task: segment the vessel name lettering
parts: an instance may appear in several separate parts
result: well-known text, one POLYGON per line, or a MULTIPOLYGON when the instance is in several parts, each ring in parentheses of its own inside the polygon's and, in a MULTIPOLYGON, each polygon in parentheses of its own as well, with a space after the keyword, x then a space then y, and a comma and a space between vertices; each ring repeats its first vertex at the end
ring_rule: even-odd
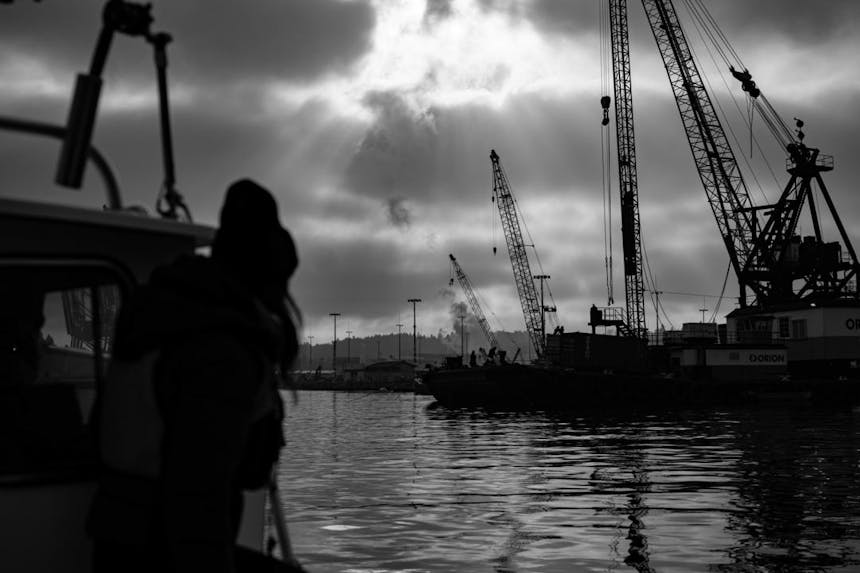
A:
POLYGON ((845 324, 847 329, 850 330, 860 330, 860 318, 854 319, 850 318, 846 320, 845 324))
POLYGON ((749 354, 749 362, 784 362, 786 357, 782 354, 749 354))

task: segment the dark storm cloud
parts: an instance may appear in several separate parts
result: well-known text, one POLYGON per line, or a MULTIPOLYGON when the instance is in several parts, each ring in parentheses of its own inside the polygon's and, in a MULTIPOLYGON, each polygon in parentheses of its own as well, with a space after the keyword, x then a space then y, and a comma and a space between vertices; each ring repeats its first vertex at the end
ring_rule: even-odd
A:
POLYGON ((571 34, 586 33, 597 34, 598 18, 598 9, 594 2, 571 2, 567 0, 536 0, 529 5, 527 16, 538 26, 544 30, 571 34))
MULTIPOLYGON (((419 265, 411 264, 410 272, 405 273, 400 269, 410 265, 409 254, 399 250, 392 244, 381 245, 368 237, 356 236, 347 241, 318 239, 312 241, 306 240, 298 243, 301 260, 309 263, 301 264, 291 287, 306 316, 326 316, 328 312, 341 312, 353 319, 371 321, 384 317, 396 317, 399 312, 411 314, 411 304, 406 303, 408 298, 422 298, 417 310, 420 315, 445 299, 439 292, 448 282, 447 267, 440 256, 438 265, 426 264, 429 259, 425 256, 420 257, 419 265), (310 261, 324 261, 326 264, 315 264, 310 261)), ((447 308, 450 303, 446 301, 443 308, 447 308)))
POLYGON ((396 227, 403 229, 408 228, 410 225, 412 216, 411 213, 404 203, 403 198, 391 198, 386 201, 386 211, 389 222, 396 227))
POLYGON ((452 12, 452 0, 427 0, 423 20, 423 24, 426 26, 431 26, 437 22, 451 16, 452 12))
MULTIPOLYGON (((334 0, 256 0, 252 2, 197 0, 170 2, 162 0, 153 2, 154 31, 167 31, 175 39, 168 49, 171 66, 183 70, 185 77, 193 76, 204 83, 253 82, 275 78, 296 81, 307 81, 322 74, 342 71, 363 56, 370 46, 370 34, 375 24, 374 12, 367 2, 342 2, 334 0)), ((88 0, 83 2, 20 2, 0 8, 0 47, 4 53, 18 52, 47 61, 60 68, 86 69, 101 25, 102 0, 88 0)), ((138 40, 120 36, 114 44, 108 68, 121 67, 125 76, 152 75, 151 52, 138 40)))
POLYGON ((825 3, 802 0, 758 0, 754 2, 746 2, 742 0, 734 0, 730 2, 708 2, 709 9, 729 38, 738 37, 743 34, 752 39, 758 38, 763 39, 770 35, 777 34, 788 36, 797 41, 814 44, 826 42, 840 30, 855 33, 858 20, 858 8, 856 0, 829 0, 825 3))
POLYGON ((367 2, 345 2, 330 0, 292 0, 288 2, 277 0, 258 0, 251 2, 196 0, 195 2, 163 3, 155 8, 164 10, 164 25, 170 22, 179 33, 184 29, 194 30, 184 41, 187 46, 185 52, 189 68, 203 70, 244 70, 249 80, 264 78, 287 78, 293 80, 308 80, 324 73, 341 71, 363 56, 370 46, 370 35, 375 23, 374 12, 367 2))
POLYGON ((516 195, 523 194, 521 200, 537 189, 569 187, 575 183, 599 186, 600 170, 595 165, 599 160, 599 105, 571 107, 568 101, 534 94, 515 95, 500 109, 474 105, 416 110, 404 96, 391 93, 376 93, 367 102, 376 115, 344 173, 343 185, 358 194, 385 199, 396 195, 422 202, 448 201, 451 206, 470 209, 489 200, 492 188, 490 150, 495 148, 501 157, 516 195), (529 118, 528 122, 510 121, 525 116, 529 118))
MULTIPOLYGON (((743 36, 762 39, 774 34, 788 35, 794 39, 815 44, 825 42, 840 30, 847 31, 857 30, 858 16, 856 0, 832 0, 827 2, 825 11, 821 3, 802 0, 760 0, 753 2, 742 0, 719 1, 704 4, 730 39, 739 39, 743 36)), ((597 32, 598 22, 598 6, 593 2, 572 2, 565 0, 533 0, 519 14, 533 21, 535 25, 549 32, 576 34, 590 31, 597 32)), ((628 15, 630 19, 631 42, 637 43, 638 36, 648 34, 641 3, 635 0, 628 3, 628 15)), ((516 5, 507 0, 481 0, 486 9, 517 13, 516 5)), ((686 2, 675 2, 676 10, 685 22, 689 13, 686 2)), ((609 0, 601 0, 607 6, 609 0)))
POLYGON ((391 92, 377 92, 369 95, 364 103, 376 116, 374 123, 368 130, 345 172, 345 185, 364 195, 385 197, 401 193, 411 195, 418 193, 433 182, 432 158, 436 144, 432 115, 424 111, 411 108, 407 100, 399 94, 391 92))

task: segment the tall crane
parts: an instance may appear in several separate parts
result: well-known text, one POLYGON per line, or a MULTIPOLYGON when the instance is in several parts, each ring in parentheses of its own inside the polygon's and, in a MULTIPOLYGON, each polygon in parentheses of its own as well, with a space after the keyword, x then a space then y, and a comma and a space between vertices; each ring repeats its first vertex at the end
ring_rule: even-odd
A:
POLYGON ((523 311, 527 332, 538 359, 545 355, 545 341, 542 324, 543 309, 537 293, 522 234, 515 202, 505 173, 502 167, 499 155, 492 149, 490 155, 493 173, 493 198, 497 204, 501 219, 509 255, 511 260, 514 277, 523 311))
POLYGON ((463 290, 481 329, 489 343, 491 349, 493 347, 499 348, 499 344, 495 335, 491 329, 475 294, 469 279, 457 261, 453 254, 448 254, 457 278, 463 290))
MULTIPOLYGON (((821 173, 832 169, 832 158, 820 154, 818 149, 810 148, 803 143, 802 122, 798 122, 798 132, 784 141, 788 155, 787 169, 791 177, 777 203, 772 205, 754 206, 730 145, 707 92, 671 0, 641 0, 664 63, 697 169, 738 280, 741 306, 747 307, 747 291, 751 291, 755 305, 764 307, 785 302, 850 296, 856 299, 857 295, 851 284, 860 270, 856 254, 822 179, 821 173), (842 261, 840 243, 824 243, 819 222, 819 209, 811 191, 813 180, 818 186, 851 260, 842 261), (798 221, 804 205, 809 206, 815 234, 802 242, 797 233, 798 221)), ((758 98, 760 93, 747 70, 730 69, 751 97, 758 98)), ((765 120, 781 122, 767 105, 772 115, 765 120)))
MULTIPOLYGON (((632 99, 629 41, 627 21, 626 0, 609 0, 610 13, 609 17, 615 106, 618 176, 621 201, 623 258, 624 262, 626 310, 626 319, 622 329, 625 333, 641 339, 647 335, 645 311, 640 224, 638 201, 638 185, 632 99)), ((609 105, 609 98, 604 96, 601 101, 605 111, 609 105)), ((604 125, 609 121, 605 117, 604 125)))

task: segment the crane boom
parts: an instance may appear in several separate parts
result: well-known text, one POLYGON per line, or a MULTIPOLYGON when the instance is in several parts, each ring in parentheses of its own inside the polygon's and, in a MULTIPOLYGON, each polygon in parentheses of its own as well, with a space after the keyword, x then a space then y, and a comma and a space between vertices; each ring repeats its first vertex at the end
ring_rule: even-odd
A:
POLYGON ((626 309, 626 331, 639 338, 645 338, 646 331, 640 224, 638 201, 638 186, 631 81, 629 41, 627 19, 626 0, 609 0, 610 12, 609 16, 615 104, 618 173, 621 199, 623 252, 624 258, 626 309))
MULTIPOLYGON (((832 159, 803 144, 802 122, 798 120, 796 138, 787 143, 789 181, 775 205, 753 206, 733 152, 700 75, 671 0, 641 0, 663 60, 698 171, 739 282, 741 307, 747 307, 747 288, 753 292, 757 306, 765 306, 804 299, 815 300, 830 298, 859 297, 853 282, 860 273, 860 263, 820 173, 833 169, 832 159), (849 255, 848 260, 843 260, 839 242, 824 242, 812 184, 815 183, 831 215, 849 255), (800 213, 808 205, 815 234, 802 240, 797 234, 800 213), (759 220, 759 212, 764 213, 762 225, 759 220)), ((762 95, 746 69, 742 72, 729 68, 752 99, 762 95)), ((774 113, 766 103, 768 113, 774 113)))
POLYGON ((527 332, 536 354, 540 358, 545 354, 545 342, 542 331, 542 311, 530 266, 515 204, 507 178, 501 164, 499 155, 492 149, 490 155, 493 173, 493 191, 500 215, 509 255, 511 260, 514 277, 523 311, 527 332))
POLYGON ((744 270, 750 262, 756 231, 752 202, 735 157, 695 62, 671 0, 642 0, 648 21, 662 57, 698 172, 740 285, 741 304, 745 307, 746 287, 752 288, 756 295, 764 294, 760 283, 745 280, 744 270))
POLYGON ((494 347, 498 348, 499 346, 496 336, 492 331, 479 303, 473 289, 469 279, 457 261, 453 254, 449 254, 455 273, 482 331, 489 343, 491 348, 494 347))

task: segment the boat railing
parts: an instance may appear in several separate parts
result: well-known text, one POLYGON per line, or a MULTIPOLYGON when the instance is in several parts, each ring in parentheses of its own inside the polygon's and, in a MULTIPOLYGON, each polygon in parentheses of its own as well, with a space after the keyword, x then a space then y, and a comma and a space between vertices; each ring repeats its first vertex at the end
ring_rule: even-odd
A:
POLYGON ((659 331, 649 333, 647 337, 647 343, 649 347, 724 345, 783 345, 791 341, 801 340, 801 337, 789 337, 777 336, 770 332, 750 331, 733 332, 709 336, 687 333, 680 331, 659 331))
MULTIPOLYGON (((108 202, 108 208, 112 210, 122 210, 122 201, 117 178, 104 156, 95 146, 90 145, 87 156, 99 172, 105 185, 108 202)), ((17 132, 56 138, 62 141, 66 139, 68 130, 63 126, 0 116, 0 129, 17 132)))

